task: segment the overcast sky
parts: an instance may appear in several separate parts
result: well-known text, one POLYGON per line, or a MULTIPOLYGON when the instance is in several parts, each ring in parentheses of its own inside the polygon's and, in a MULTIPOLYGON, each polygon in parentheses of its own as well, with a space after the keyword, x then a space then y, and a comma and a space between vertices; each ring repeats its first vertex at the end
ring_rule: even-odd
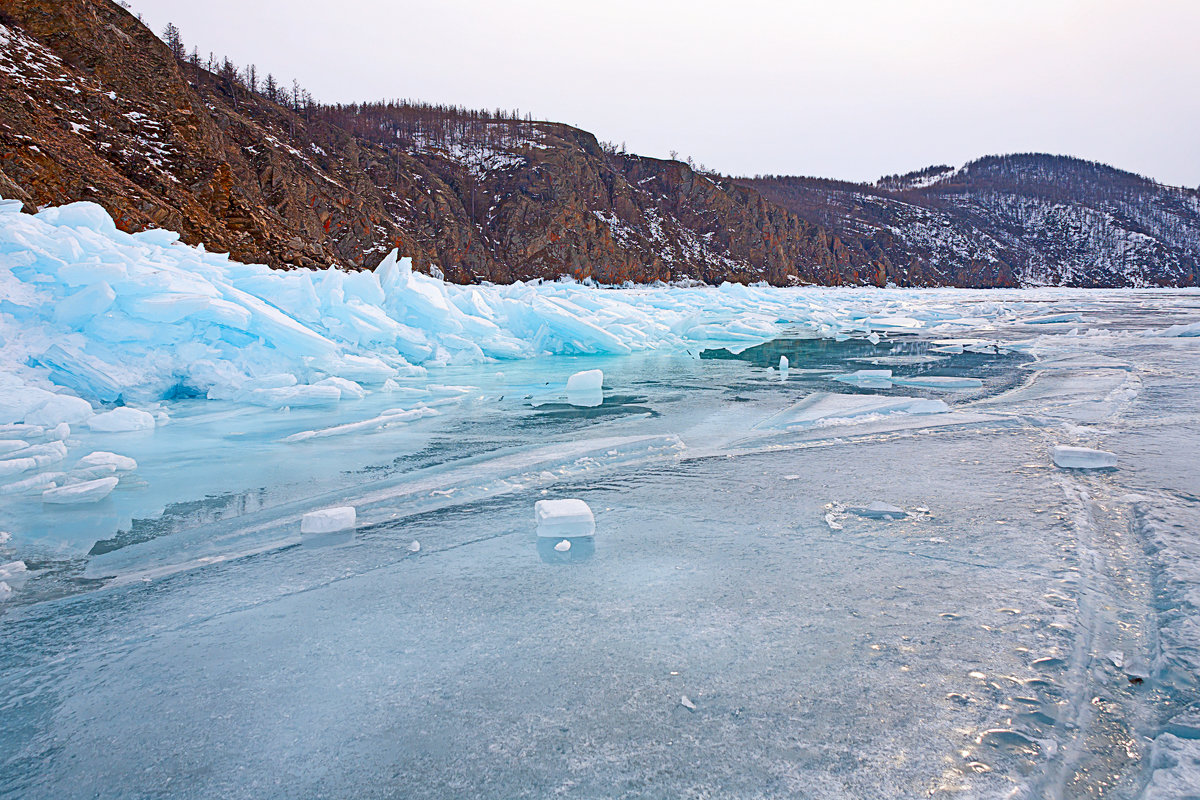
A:
POLYGON ((287 79, 297 78, 319 101, 338 102, 403 97, 475 107, 520 109, 540 118, 571 123, 641 154, 664 157, 672 150, 727 174, 796 173, 865 181, 938 163, 960 164, 983 154, 1036 151, 1068 154, 1099 160, 1173 184, 1200 186, 1200 2, 1189 0, 836 0, 809 2, 673 0, 440 0, 129 0, 156 33, 170 20, 180 28, 186 43, 287 79))

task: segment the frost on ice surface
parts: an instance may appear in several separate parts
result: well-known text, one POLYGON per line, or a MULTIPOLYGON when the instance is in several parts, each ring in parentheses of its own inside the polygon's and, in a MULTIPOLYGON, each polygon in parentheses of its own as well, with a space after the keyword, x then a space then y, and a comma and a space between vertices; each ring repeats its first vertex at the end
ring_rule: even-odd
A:
POLYGON ((1117 458, 1116 454, 1109 452, 1080 447, 1064 446, 1054 446, 1053 451, 1053 458, 1055 465, 1062 468, 1085 469, 1113 468, 1117 466, 1117 458))

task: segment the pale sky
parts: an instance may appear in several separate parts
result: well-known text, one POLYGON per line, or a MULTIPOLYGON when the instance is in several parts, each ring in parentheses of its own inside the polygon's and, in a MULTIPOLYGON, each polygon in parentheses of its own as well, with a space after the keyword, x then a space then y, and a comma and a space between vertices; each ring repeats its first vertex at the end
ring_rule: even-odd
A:
POLYGON ((777 173, 868 180, 937 163, 959 164, 985 154, 1034 151, 1068 154, 1101 161, 1172 184, 1200 186, 1200 2, 1193 0, 851 0, 787 3, 762 0, 614 0, 586 3, 570 0, 441 0, 129 0, 157 33, 171 20, 181 29, 185 43, 290 81, 295 77, 321 102, 406 98, 474 107, 519 109, 538 118, 571 123, 641 154, 666 158, 671 149, 726 174, 777 173))

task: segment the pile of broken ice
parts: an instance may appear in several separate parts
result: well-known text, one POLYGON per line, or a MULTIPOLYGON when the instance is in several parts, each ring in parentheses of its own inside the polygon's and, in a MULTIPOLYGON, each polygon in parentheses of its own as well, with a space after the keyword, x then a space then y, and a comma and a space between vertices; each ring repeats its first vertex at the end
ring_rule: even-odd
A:
POLYGON ((640 288, 612 292, 572 281, 518 283, 507 286, 457 286, 413 271, 409 260, 390 255, 374 271, 280 270, 231 262, 227 256, 184 245, 168 230, 122 233, 99 205, 81 202, 22 215, 16 202, 0 200, 0 424, 86 424, 103 431, 153 428, 153 415, 128 409, 93 417, 96 410, 117 405, 145 408, 160 400, 202 396, 274 407, 330 404, 424 376, 426 367, 549 354, 623 354, 651 348, 693 352, 710 341, 744 348, 790 332, 798 335, 840 339, 928 329, 949 333, 979 323, 934 309, 917 320, 903 301, 870 291, 777 290, 762 286, 640 288))
MULTIPOLYGON (((181 244, 176 234, 161 229, 131 234, 119 230, 101 206, 81 202, 23 215, 17 202, 0 200, 0 427, 0 438, 23 442, 4 445, 2 473, 19 474, 57 458, 62 426, 83 426, 99 432, 148 431, 167 419, 160 402, 185 397, 205 397, 277 408, 331 404, 379 391, 429 394, 424 378, 429 367, 552 354, 623 354, 655 348, 695 354, 704 346, 747 347, 784 335, 838 339, 858 337, 875 342, 892 335, 922 331, 948 336, 990 321, 1021 320, 1022 304, 993 295, 971 305, 972 317, 963 317, 957 294, 944 305, 902 291, 795 289, 734 285, 715 287, 640 287, 611 291, 572 281, 458 286, 413 271, 409 260, 390 254, 374 271, 274 270, 181 244)), ((898 386, 946 390, 978 389, 978 379, 934 376, 900 378, 883 368, 836 377, 860 390, 898 386)), ((568 387, 568 401, 585 407, 603 402, 602 374, 588 371, 568 387)), ((999 350, 998 344, 950 339, 945 351, 999 350)), ((403 422, 408 417, 386 415, 367 422, 377 427, 403 422)), ((419 414, 409 404, 394 411, 419 414)))

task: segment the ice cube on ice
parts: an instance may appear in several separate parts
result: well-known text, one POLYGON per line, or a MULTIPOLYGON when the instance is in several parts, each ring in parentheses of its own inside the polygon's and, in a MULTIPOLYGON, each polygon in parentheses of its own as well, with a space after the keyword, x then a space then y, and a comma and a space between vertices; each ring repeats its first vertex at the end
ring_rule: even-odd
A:
POLYGON ((603 371, 599 369, 583 371, 571 375, 567 382, 567 391, 583 391, 601 389, 603 382, 603 371))
POLYGON ((595 369, 579 372, 571 375, 567 382, 567 400, 569 404, 582 407, 595 407, 603 404, 603 370, 595 369))
POLYGON ((566 538, 592 536, 595 531, 594 516, 589 506, 581 499, 559 499, 557 500, 540 500, 535 503, 535 515, 537 522, 537 533, 539 537, 552 537, 562 539, 566 538))
POLYGON ((322 509, 304 514, 301 523, 301 534, 316 534, 331 533, 346 530, 356 526, 356 510, 353 506, 322 509))
POLYGON ((1117 457, 1114 453, 1086 448, 1069 446, 1056 446, 1053 450, 1053 460, 1056 466, 1061 468, 1084 469, 1113 468, 1117 466, 1117 457))

